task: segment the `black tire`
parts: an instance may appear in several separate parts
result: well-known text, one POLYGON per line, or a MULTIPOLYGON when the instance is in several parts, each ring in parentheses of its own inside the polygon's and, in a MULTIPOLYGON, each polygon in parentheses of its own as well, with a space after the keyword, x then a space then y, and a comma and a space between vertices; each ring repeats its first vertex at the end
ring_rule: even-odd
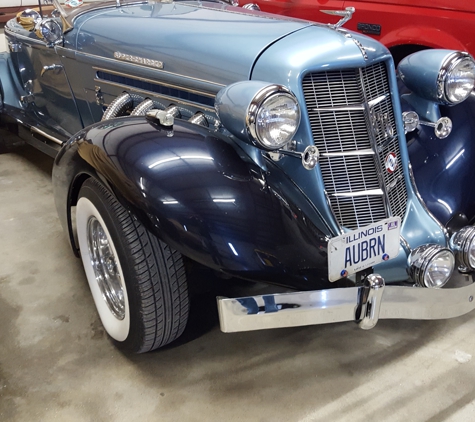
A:
POLYGON ((189 310, 188 294, 184 264, 181 254, 158 239, 151 233, 117 201, 115 197, 96 180, 91 178, 82 185, 76 209, 76 222, 78 237, 84 268, 99 315, 106 331, 114 340, 119 347, 141 353, 153 350, 172 342, 182 334, 187 322, 189 310))

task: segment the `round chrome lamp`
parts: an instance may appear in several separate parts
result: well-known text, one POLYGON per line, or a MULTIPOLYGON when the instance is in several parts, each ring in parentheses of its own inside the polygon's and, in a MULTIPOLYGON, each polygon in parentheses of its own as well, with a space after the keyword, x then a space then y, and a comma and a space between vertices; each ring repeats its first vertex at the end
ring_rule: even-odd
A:
POLYGON ((474 88, 475 84, 475 63, 472 57, 468 54, 464 52, 455 52, 446 59, 441 68, 437 79, 438 91, 438 98, 444 103, 450 105, 455 105, 465 100, 470 94, 474 88))
POLYGON ((258 145, 267 150, 275 150, 282 147, 291 141, 297 130, 300 122, 300 111, 298 102, 294 95, 283 86, 275 85, 271 85, 259 91, 253 99, 248 109, 247 121, 246 121, 249 132, 258 144, 258 145))
POLYGON ((450 278, 453 272, 455 265, 455 258, 451 250, 436 244, 429 244, 420 246, 414 249, 410 254, 408 258, 408 273, 417 285, 429 288, 440 288, 444 286, 450 278))
POLYGON ((458 265, 461 266, 460 270, 464 271, 468 270, 475 271, 475 227, 471 226, 466 226, 457 232, 453 235, 450 241, 450 245, 455 255, 458 265))

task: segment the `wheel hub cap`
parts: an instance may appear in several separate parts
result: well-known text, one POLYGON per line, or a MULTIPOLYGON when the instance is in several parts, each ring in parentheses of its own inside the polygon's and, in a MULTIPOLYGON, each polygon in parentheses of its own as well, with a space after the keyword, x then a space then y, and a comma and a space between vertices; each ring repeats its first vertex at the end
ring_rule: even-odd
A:
POLYGON ((122 320, 125 316, 125 306, 124 293, 115 255, 108 238, 100 222, 93 216, 88 219, 87 230, 87 238, 90 261, 94 270, 95 276, 103 297, 111 312, 117 319, 122 320))

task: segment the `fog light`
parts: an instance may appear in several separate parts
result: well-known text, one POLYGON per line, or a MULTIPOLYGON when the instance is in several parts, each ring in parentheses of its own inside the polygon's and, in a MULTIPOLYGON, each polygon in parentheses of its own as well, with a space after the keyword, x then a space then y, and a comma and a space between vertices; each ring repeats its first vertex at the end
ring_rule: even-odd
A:
POLYGON ((475 227, 471 226, 466 226, 457 232, 453 235, 450 241, 450 245, 455 255, 458 265, 463 267, 462 270, 465 269, 475 270, 475 227))
POLYGON ((413 250, 409 256, 408 261, 409 268, 408 271, 415 283, 423 287, 434 288, 439 288, 444 286, 450 278, 453 272, 455 264, 455 259, 451 250, 435 244, 420 246, 413 250))

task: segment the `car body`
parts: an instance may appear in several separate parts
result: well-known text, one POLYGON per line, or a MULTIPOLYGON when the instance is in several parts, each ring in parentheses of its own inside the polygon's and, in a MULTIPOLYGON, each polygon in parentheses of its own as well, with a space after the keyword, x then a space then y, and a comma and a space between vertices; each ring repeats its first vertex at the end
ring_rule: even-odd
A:
POLYGON ((323 10, 342 10, 348 7, 354 7, 355 11, 352 20, 345 25, 348 29, 366 34, 376 39, 388 47, 397 63, 404 57, 414 52, 427 48, 444 48, 467 51, 473 56, 475 52, 475 43, 473 36, 475 29, 475 4, 469 1, 433 0, 414 1, 406 0, 302 0, 298 2, 287 0, 259 0, 256 2, 263 11, 322 22, 330 19, 323 14, 323 10))
POLYGON ((282 17, 218 2, 129 1, 77 2, 69 9, 56 0, 54 17, 44 18, 30 11, 6 24, 5 33, 10 50, 0 56, 0 77, 3 101, 1 119, 3 130, 18 138, 55 157, 53 185, 58 214, 75 253, 81 257, 98 312, 108 334, 121 346, 141 353, 165 345, 182 334, 188 316, 187 263, 193 261, 226 275, 287 286, 298 292, 237 298, 218 298, 221 326, 224 332, 355 320, 364 328, 372 328, 379 318, 448 318, 473 310, 475 289, 471 276, 475 243, 475 202, 467 193, 474 175, 472 138, 474 132, 472 91, 475 77, 475 64, 469 54, 450 50, 421 51, 401 62, 398 72, 405 87, 400 92, 390 51, 375 40, 340 28, 282 17))

